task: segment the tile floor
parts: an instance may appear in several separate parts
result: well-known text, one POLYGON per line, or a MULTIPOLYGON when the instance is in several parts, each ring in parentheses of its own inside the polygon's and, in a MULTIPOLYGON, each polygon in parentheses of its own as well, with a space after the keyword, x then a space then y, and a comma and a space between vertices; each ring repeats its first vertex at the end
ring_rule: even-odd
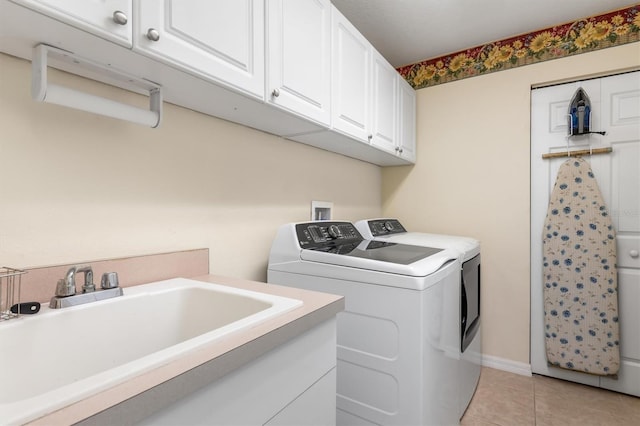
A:
POLYGON ((640 426, 640 398, 538 375, 531 377, 522 376, 490 368, 483 367, 476 392, 461 422, 463 426, 586 426, 640 426))

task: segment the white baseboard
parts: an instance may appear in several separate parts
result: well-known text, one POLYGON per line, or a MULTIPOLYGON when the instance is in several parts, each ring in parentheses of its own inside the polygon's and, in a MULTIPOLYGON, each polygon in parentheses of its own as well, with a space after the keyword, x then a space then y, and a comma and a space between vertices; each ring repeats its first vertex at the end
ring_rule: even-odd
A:
POLYGON ((532 376, 532 372, 531 365, 527 363, 523 363, 507 359, 489 355, 483 354, 482 357, 482 366, 498 369, 520 375, 527 376, 532 376))

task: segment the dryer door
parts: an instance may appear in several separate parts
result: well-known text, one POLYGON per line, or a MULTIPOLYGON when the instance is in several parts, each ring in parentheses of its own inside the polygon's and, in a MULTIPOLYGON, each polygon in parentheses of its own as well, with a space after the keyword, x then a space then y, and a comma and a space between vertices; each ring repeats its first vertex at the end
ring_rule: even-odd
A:
POLYGON ((462 268, 461 293, 461 350, 463 353, 473 339, 479 329, 480 323, 480 254, 468 261, 463 263, 462 268))

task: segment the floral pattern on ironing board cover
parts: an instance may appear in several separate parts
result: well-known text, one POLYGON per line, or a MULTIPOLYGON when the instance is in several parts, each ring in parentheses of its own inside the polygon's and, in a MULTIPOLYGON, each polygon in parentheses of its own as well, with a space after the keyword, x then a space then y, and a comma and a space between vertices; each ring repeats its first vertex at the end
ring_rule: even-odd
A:
POLYGON ((617 280, 615 231, 596 180, 588 163, 583 158, 571 158, 561 165, 550 199, 543 231, 543 278, 546 360, 553 366, 599 375, 616 375, 620 365, 617 280))

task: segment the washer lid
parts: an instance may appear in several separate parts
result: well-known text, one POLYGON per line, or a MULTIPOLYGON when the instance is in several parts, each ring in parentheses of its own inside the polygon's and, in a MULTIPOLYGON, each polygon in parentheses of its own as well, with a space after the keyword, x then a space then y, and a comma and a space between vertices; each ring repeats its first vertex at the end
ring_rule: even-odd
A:
POLYGON ((328 245, 301 250, 300 256, 302 260, 390 273, 414 276, 426 276, 436 271, 447 262, 458 258, 459 252, 449 249, 442 249, 380 241, 363 240, 341 244, 328 245))
POLYGON ((389 235, 377 238, 384 241, 413 245, 426 246, 440 248, 451 248, 463 253, 465 261, 480 253, 480 244, 478 240, 468 237, 412 232, 405 232, 407 233, 389 235))

